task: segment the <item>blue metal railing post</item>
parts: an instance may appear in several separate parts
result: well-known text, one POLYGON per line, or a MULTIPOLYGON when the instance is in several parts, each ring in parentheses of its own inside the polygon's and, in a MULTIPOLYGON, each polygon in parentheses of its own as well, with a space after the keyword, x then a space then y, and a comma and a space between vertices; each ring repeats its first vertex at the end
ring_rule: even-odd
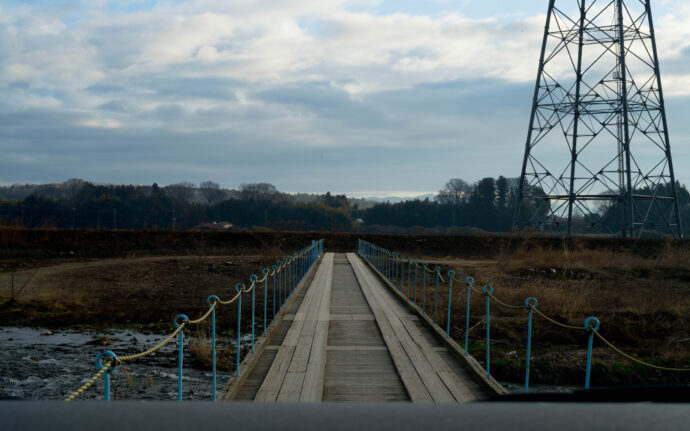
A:
POLYGON ((394 277, 395 272, 394 268, 394 253, 390 251, 389 258, 389 270, 390 276, 389 274, 389 279, 394 286, 395 275, 394 277))
POLYGON ((526 368, 525 377, 524 392, 527 393, 529 392, 529 376, 530 372, 531 352, 531 344, 532 324, 533 310, 538 304, 537 298, 530 297, 525 300, 525 307, 529 310, 528 317, 527 345, 526 350, 526 368))
POLYGON ((388 279, 388 252, 386 249, 382 249, 382 271, 381 271, 384 277, 384 278, 388 279))
POLYGON ((387 251, 386 254, 386 270, 387 278, 390 282, 392 274, 391 273, 391 255, 390 251, 387 251))
POLYGON ((448 304, 447 316, 446 331, 446 337, 449 337, 450 322, 451 312, 452 287, 453 276, 455 275, 455 271, 450 269, 447 273, 448 279, 449 277, 448 304))
POLYGON ((292 267, 292 259, 288 257, 285 261, 285 302, 287 302, 287 300, 290 296, 290 295, 292 288, 292 282, 291 277, 290 270, 292 267))
POLYGON ((392 256, 391 269, 392 274, 391 281, 393 286, 396 286, 397 282, 397 257, 396 253, 392 252, 392 256))
POLYGON ((470 307, 471 291, 474 280, 472 277, 466 277, 467 294, 466 309, 466 317, 465 340, 465 353, 468 354, 468 343, 469 327, 470 311, 470 307))
MULTIPOLYGON (((104 400, 110 402, 110 372, 112 371, 112 367, 103 374, 104 384, 104 400)), ((97 355, 95 359, 96 366, 99 371, 105 367, 101 364, 101 360, 105 355, 113 359, 110 360, 117 362, 117 357, 111 350, 106 350, 106 351, 97 355)))
POLYGON ((588 343, 586 371, 585 390, 590 388, 590 382, 592 359, 592 355, 593 341, 594 331, 598 330, 600 325, 599 320, 595 317, 588 317, 585 321, 584 325, 586 330, 589 334, 588 343), (595 325, 591 325, 592 322, 595 325))
POLYGON ((493 287, 489 285, 484 285, 483 292, 486 297, 486 375, 487 379, 490 378, 490 296, 493 292, 493 287))
POLYGON ((410 297, 410 281, 412 273, 412 258, 408 256, 407 261, 407 298, 409 301, 410 297))
POLYGON ((394 253, 395 263, 394 261, 395 273, 394 282, 394 286, 398 285, 399 277, 399 263, 398 254, 396 253, 394 253))
POLYGON ((417 305, 417 294, 418 268, 418 261, 415 261, 415 276, 414 295, 414 304, 417 305))
POLYGON ((110 372, 106 371, 103 376, 104 382, 104 400, 109 402, 110 400, 110 372))
POLYGON ((264 303, 263 330, 264 334, 266 332, 267 312, 267 298, 268 278, 268 274, 270 270, 267 268, 263 268, 262 272, 264 276, 264 303))
MULTIPOLYGON (((288 286, 289 280, 289 257, 285 257, 287 258, 284 258, 284 264, 282 277, 283 287, 283 303, 282 301, 283 307, 287 301, 288 296, 289 284, 288 286)), ((282 310, 282 305, 281 308, 282 310)))
MULTIPOLYGON (((179 332, 178 339, 178 387, 177 400, 182 402, 183 380, 183 350, 184 332, 183 330, 179 332)), ((174 325, 177 329, 180 325, 177 319, 184 319, 185 323, 189 321, 187 316, 183 314, 178 314, 173 320, 174 325)))
MULTIPOLYGON (((216 359, 216 320, 215 322, 216 313, 215 308, 212 309, 211 316, 212 342, 211 344, 212 348, 212 400, 216 401, 217 386, 216 359)), ((216 304, 219 299, 216 295, 210 295, 207 299, 207 303, 210 307, 214 307, 215 302, 216 304)))
POLYGON ((251 351, 254 352, 255 334, 255 303, 256 281, 258 278, 254 273, 250 277, 250 286, 253 285, 252 290, 252 316, 251 323, 252 329, 251 334, 251 351))
POLYGON ((441 268, 438 266, 435 267, 436 279, 436 286, 434 300, 434 323, 437 323, 437 309, 438 295, 439 281, 441 268))
POLYGON ((282 269, 283 261, 281 258, 278 263, 278 306, 279 312, 282 308, 282 269))
POLYGON ((235 286, 236 293, 240 294, 239 295, 238 300, 238 313, 237 326, 236 349, 236 376, 240 376, 240 353, 241 347, 240 343, 241 323, 242 301, 242 293, 245 289, 244 283, 236 283, 235 286))
POLYGON ((423 282, 422 303, 422 310, 424 314, 425 312, 426 292, 426 280, 427 268, 428 264, 427 263, 423 263, 423 282))
POLYGON ((289 257, 285 259, 285 301, 282 303, 285 304, 290 296, 292 289, 292 276, 291 272, 292 264, 292 259, 293 258, 289 257))
POLYGON ((276 275, 277 267, 276 265, 272 265, 273 275, 272 273, 273 283, 273 302, 272 300, 273 316, 272 321, 274 321, 276 316, 276 275))
POLYGON ((405 273, 404 264, 404 256, 401 256, 400 262, 400 290, 401 294, 403 292, 404 280, 404 271, 405 273))
POLYGON ((290 262, 290 278, 289 276, 290 284, 290 297, 292 294, 296 286, 295 283, 295 263, 296 257, 293 255, 290 262))

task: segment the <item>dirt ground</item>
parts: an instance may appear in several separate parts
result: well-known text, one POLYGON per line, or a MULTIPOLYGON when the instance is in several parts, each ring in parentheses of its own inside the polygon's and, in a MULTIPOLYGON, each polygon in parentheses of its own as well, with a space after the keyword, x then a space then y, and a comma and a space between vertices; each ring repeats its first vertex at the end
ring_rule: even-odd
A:
MULTIPOLYGON (((248 276, 254 273, 261 275, 261 269, 280 257, 265 255, 244 256, 154 256, 75 261, 59 263, 48 261, 44 267, 34 261, 26 268, 14 269, 13 262, 2 262, 3 272, 0 272, 0 303, 0 325, 15 325, 57 327, 78 325, 101 326, 124 325, 146 325, 168 330, 175 315, 183 313, 192 318, 207 311, 206 298, 213 293, 225 300, 235 295, 235 283, 242 282, 249 286, 248 276), (12 279, 15 287, 14 300, 10 300, 12 279)), ((236 306, 218 307, 218 319, 236 323, 236 306)))

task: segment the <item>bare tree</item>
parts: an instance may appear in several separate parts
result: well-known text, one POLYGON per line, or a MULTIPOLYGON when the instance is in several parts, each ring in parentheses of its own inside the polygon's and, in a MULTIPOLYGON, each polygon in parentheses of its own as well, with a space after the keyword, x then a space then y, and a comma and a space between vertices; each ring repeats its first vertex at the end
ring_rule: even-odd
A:
POLYGON ((71 203, 75 202, 77 196, 86 183, 83 179, 73 178, 64 182, 63 185, 66 196, 71 203))
POLYGON ((164 190, 167 195, 175 198, 181 201, 185 201, 187 202, 193 200, 194 194, 195 184, 191 182, 179 182, 181 183, 172 184, 165 187, 164 190))
POLYGON ((458 205, 461 203, 466 202, 469 197, 473 187, 461 179, 454 178, 448 181, 442 190, 441 189, 435 199, 440 203, 446 205, 458 205))
POLYGON ((274 185, 267 183, 251 183, 249 184, 241 184, 240 189, 240 198, 244 200, 248 200, 260 202, 272 202, 278 199, 280 195, 280 193, 274 185))
POLYGON ((219 184, 210 180, 200 183, 199 188, 200 193, 206 200, 209 205, 212 205, 225 199, 226 197, 226 192, 222 189, 221 189, 219 184))

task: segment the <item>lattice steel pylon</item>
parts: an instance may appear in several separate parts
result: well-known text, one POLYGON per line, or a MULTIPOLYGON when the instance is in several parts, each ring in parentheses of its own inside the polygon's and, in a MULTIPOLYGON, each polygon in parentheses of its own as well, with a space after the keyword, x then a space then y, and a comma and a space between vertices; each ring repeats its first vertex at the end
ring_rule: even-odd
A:
POLYGON ((516 227, 556 233, 566 236, 595 233, 626 237, 657 236, 682 237, 682 231, 651 9, 649 0, 550 0, 519 186, 514 221, 516 227))

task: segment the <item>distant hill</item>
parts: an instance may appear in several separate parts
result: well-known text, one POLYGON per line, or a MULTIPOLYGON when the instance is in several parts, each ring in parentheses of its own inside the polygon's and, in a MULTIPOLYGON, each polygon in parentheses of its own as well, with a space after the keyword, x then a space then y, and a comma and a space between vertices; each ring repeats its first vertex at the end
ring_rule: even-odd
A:
POLYGON ((414 200, 420 200, 422 201, 428 198, 428 199, 433 200, 436 196, 436 194, 422 194, 424 195, 419 195, 411 197, 410 196, 402 197, 398 196, 382 197, 367 197, 363 199, 380 203, 390 202, 388 203, 397 203, 414 200))

